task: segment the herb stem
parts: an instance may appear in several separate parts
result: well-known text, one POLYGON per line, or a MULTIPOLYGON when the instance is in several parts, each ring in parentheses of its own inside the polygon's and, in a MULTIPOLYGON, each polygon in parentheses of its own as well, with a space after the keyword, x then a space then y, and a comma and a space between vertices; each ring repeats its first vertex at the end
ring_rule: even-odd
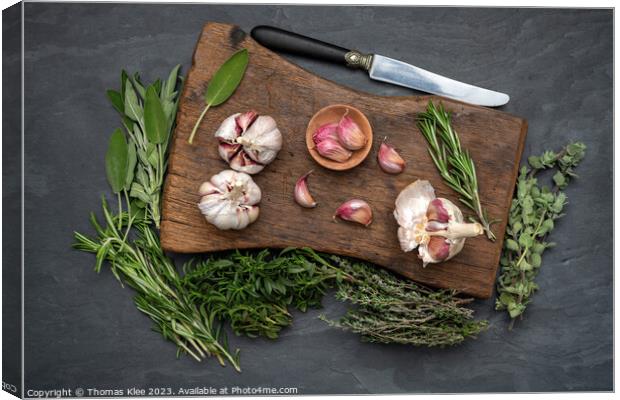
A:
POLYGON ((210 107, 211 106, 208 102, 199 117, 195 125, 194 126, 192 131, 188 140, 188 143, 191 144, 193 143, 193 140, 199 126, 210 107))

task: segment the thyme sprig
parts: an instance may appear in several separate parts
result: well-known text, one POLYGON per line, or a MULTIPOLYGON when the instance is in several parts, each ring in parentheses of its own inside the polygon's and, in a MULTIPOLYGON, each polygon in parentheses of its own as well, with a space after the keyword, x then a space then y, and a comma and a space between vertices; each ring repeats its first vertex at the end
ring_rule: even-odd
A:
POLYGON ((456 291, 431 289, 407 280, 402 279, 383 269, 331 255, 330 260, 344 273, 352 278, 338 282, 336 297, 357 307, 350 309, 345 316, 336 321, 321 317, 331 325, 360 334, 366 340, 372 342, 409 344, 419 346, 445 346, 458 344, 467 338, 474 337, 488 326, 487 320, 473 320, 473 310, 464 307, 474 299, 459 297, 456 291))
POLYGON ((567 202, 566 194, 562 191, 576 175, 574 171, 585 155, 586 146, 579 141, 566 146, 558 152, 546 151, 540 156, 532 156, 527 159, 531 168, 523 166, 518 177, 515 195, 512 201, 505 237, 503 253, 500 262, 501 270, 497 283, 498 298, 496 300, 496 310, 507 310, 511 319, 509 330, 513 327, 516 318, 522 316, 534 293, 538 288, 535 279, 541 266, 543 251, 554 246, 553 242, 547 241, 549 235, 555 226, 555 220, 563 216, 562 212, 567 202), (552 188, 540 185, 536 176, 545 169, 551 169, 556 171, 552 178, 554 183, 552 188))
POLYGON ((462 148, 458 134, 452 127, 450 114, 446 111, 441 103, 437 107, 429 100, 426 111, 418 115, 417 124, 421 132, 429 144, 429 153, 440 174, 448 186, 457 192, 460 196, 459 200, 476 213, 477 217, 489 239, 495 240, 495 236, 491 229, 491 225, 496 221, 490 220, 488 215, 481 205, 475 165, 467 150, 462 148))

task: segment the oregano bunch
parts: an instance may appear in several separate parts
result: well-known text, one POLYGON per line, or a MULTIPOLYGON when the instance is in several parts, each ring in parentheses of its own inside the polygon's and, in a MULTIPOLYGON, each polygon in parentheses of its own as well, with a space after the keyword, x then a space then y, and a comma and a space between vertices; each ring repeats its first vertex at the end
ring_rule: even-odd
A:
POLYGON ((501 270, 497 283, 498 296, 495 308, 499 310, 507 310, 511 320, 509 328, 512 329, 515 319, 522 315, 531 301, 531 297, 538 288, 535 280, 542 263, 542 256, 545 250, 554 246, 553 242, 548 241, 548 237, 555 226, 555 221, 563 215, 562 211, 567 203, 567 195, 562 191, 576 175, 574 171, 585 155, 586 145, 577 141, 566 146, 558 152, 546 151, 541 156, 532 156, 527 159, 530 167, 522 166, 516 185, 516 192, 511 204, 508 223, 505 235, 504 247, 500 261, 501 270), (541 185, 537 177, 540 172, 548 169, 555 170, 552 187, 541 185))

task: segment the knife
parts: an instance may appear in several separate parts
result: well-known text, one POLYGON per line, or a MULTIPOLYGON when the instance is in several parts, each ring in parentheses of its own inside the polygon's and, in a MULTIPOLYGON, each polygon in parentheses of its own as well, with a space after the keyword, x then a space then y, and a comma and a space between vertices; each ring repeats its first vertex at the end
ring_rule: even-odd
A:
POLYGON ((376 54, 364 54, 356 50, 351 50, 302 35, 271 26, 257 26, 251 32, 251 36, 260 44, 270 49, 352 67, 366 70, 372 79, 402 86, 442 96, 471 104, 494 107, 506 104, 509 100, 509 95, 482 88, 454 80, 428 71, 404 62, 376 54))

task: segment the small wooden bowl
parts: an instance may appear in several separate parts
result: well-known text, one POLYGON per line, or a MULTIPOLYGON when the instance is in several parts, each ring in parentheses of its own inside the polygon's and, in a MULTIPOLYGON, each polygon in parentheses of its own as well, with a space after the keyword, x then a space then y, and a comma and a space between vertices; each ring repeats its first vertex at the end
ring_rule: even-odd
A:
POLYGON ((355 108, 348 105, 337 104, 328 106, 318 111, 312 118, 307 126, 306 137, 306 142, 309 153, 317 163, 326 168, 339 171, 351 169, 360 164, 369 155, 373 142, 373 137, 372 128, 368 120, 362 112, 355 108), (344 162, 339 162, 331 160, 320 155, 317 150, 312 137, 316 130, 321 126, 328 123, 338 123, 348 109, 348 115, 360 128, 362 132, 366 135, 367 141, 365 146, 359 150, 355 150, 350 158, 344 162))

